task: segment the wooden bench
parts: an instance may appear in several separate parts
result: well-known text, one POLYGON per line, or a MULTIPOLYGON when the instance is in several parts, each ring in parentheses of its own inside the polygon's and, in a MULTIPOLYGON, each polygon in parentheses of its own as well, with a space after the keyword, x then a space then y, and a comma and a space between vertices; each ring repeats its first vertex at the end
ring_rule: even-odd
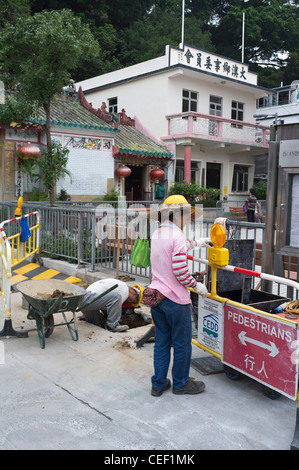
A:
MULTIPOLYGON (((284 274, 287 278, 298 281, 297 280, 298 258, 296 257, 291 257, 289 263, 289 257, 287 256, 283 256, 283 264, 284 274)), ((262 243, 258 242, 256 244, 256 249, 255 264, 261 267, 262 263, 262 243)))
POLYGON ((293 257, 283 256, 283 265, 285 276, 289 278, 290 279, 297 281, 298 260, 298 258, 297 257, 293 257))
POLYGON ((231 218, 236 220, 240 220, 247 221, 247 216, 245 212, 244 214, 243 207, 244 206, 231 206, 233 207, 229 207, 231 218))

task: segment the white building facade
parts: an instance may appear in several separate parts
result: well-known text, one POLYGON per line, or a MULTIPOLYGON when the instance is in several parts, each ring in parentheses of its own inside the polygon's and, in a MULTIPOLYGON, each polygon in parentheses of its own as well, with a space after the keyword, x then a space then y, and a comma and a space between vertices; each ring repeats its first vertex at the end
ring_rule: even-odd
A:
MULTIPOLYGON (((75 200, 83 200, 101 196, 114 187, 114 180, 115 162, 113 156, 113 147, 115 140, 116 130, 112 127, 92 116, 89 112, 84 110, 78 102, 67 102, 57 101, 52 104, 51 135, 52 141, 59 143, 69 150, 67 168, 71 174, 59 179, 56 185, 56 192, 58 196, 62 189, 75 200), (63 121, 57 117, 63 111, 63 121), (84 114, 75 115, 82 109, 84 114)), ((31 181, 27 174, 21 175, 17 170, 19 163, 17 152, 18 148, 27 143, 37 145, 41 150, 46 147, 46 135, 43 127, 44 119, 43 117, 33 125, 22 125, 14 127, 0 126, 0 167, 2 167, 2 179, 0 179, 0 194, 1 200, 11 200, 21 194, 30 193, 34 187, 40 187, 39 182, 31 181)))
POLYGON ((135 124, 165 144, 175 157, 167 172, 168 186, 174 181, 196 182, 202 186, 220 189, 223 197, 231 199, 243 199, 253 183, 254 173, 254 156, 267 152, 269 131, 268 126, 256 125, 254 115, 256 111, 256 100, 271 92, 258 86, 256 74, 250 72, 247 65, 206 51, 200 50, 185 44, 178 49, 167 45, 165 54, 161 57, 77 83, 77 87, 81 86, 87 100, 95 108, 100 108, 104 102, 109 111, 115 113, 123 109, 135 119, 135 124))
POLYGON ((264 96, 257 100, 256 119, 264 125, 283 124, 292 124, 299 123, 299 80, 295 80, 290 84, 272 89, 272 94, 264 96))

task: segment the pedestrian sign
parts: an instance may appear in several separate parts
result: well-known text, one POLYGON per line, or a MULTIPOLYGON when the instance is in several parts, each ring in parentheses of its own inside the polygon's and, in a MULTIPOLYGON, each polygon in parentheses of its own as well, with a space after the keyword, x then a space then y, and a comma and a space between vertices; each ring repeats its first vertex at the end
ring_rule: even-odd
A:
POLYGON ((224 307, 224 329, 222 362, 290 398, 296 399, 297 395, 298 365, 297 366, 298 329, 295 323, 285 321, 278 316, 266 315, 253 310, 240 307, 227 303, 224 307))

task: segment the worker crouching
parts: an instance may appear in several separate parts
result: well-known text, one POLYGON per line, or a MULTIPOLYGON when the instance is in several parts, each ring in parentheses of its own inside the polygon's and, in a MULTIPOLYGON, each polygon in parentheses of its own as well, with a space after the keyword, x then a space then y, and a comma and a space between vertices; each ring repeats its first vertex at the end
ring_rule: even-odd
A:
POLYGON ((97 300, 93 302, 88 307, 81 309, 85 320, 97 326, 101 326, 101 312, 108 315, 105 326, 109 331, 116 332, 122 332, 129 329, 128 325, 121 324, 122 307, 124 303, 130 304, 134 307, 138 307, 142 299, 143 289, 139 286, 129 287, 125 282, 118 280, 109 278, 109 279, 100 280, 93 283, 86 289, 86 293, 80 303, 82 305, 87 305, 94 299, 116 284, 118 287, 97 300))

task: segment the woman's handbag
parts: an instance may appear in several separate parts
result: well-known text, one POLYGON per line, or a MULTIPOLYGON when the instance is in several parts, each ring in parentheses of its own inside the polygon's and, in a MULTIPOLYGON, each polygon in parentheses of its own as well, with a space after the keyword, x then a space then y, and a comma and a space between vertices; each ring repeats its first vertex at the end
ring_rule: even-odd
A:
POLYGON ((150 254, 149 241, 146 239, 141 239, 139 238, 135 240, 132 253, 131 260, 131 265, 142 268, 147 268, 150 264, 150 254))
POLYGON ((143 295, 143 303, 148 306, 153 307, 157 306, 158 304, 162 302, 162 301, 165 297, 164 295, 160 293, 157 289, 153 289, 153 288, 148 287, 144 290, 143 295))
POLYGON ((246 202, 243 206, 243 212, 246 213, 247 213, 248 209, 248 206, 246 202))

